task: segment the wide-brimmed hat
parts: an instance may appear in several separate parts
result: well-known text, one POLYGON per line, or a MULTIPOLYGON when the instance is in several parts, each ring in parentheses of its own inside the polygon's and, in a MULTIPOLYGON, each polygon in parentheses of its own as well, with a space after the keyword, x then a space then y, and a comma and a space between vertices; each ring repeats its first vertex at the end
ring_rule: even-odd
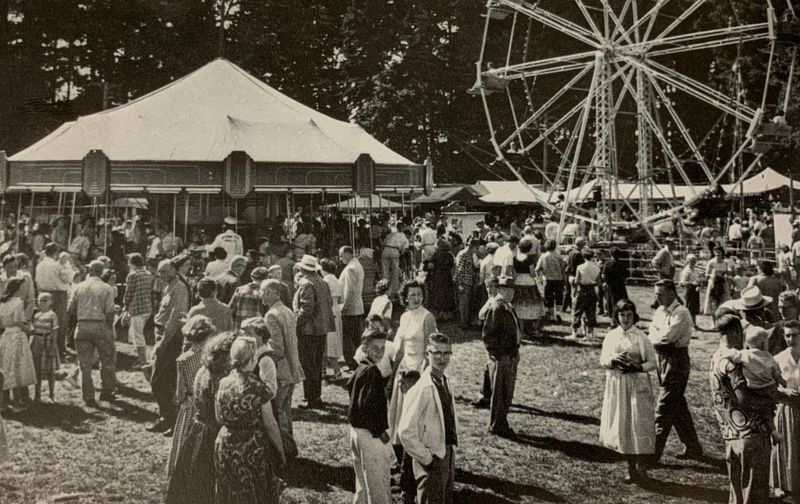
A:
POLYGON ((229 225, 236 225, 237 223, 237 219, 234 217, 232 216, 228 216, 224 218, 223 223, 229 225))
POLYGON ((752 286, 742 290, 740 298, 735 301, 735 305, 736 309, 744 311, 750 311, 760 309, 765 307, 772 303, 773 299, 772 297, 763 295, 757 286, 752 286))
POLYGON ((314 272, 319 270, 319 265, 318 260, 315 256, 305 254, 302 258, 296 265, 297 267, 306 271, 310 271, 314 272))

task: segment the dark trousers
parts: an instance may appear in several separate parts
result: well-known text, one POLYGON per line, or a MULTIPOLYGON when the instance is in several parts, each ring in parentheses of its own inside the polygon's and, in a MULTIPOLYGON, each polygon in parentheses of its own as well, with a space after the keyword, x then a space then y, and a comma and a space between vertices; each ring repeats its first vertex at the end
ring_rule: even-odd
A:
POLYGON ((483 374, 483 379, 481 395, 482 395, 481 399, 487 402, 491 401, 492 391, 492 380, 489 369, 488 362, 484 369, 483 374))
POLYGON ((669 346, 657 347, 659 376, 661 388, 656 409, 656 432, 655 455, 656 461, 662 455, 667 439, 673 426, 674 426, 680 440, 685 445, 687 450, 698 452, 702 450, 696 432, 690 411, 684 395, 690 372, 690 361, 688 348, 677 348, 669 346))
POLYGON ((176 359, 180 355, 183 344, 183 337, 179 330, 170 335, 165 335, 160 327, 156 329, 156 343, 154 349, 154 360, 152 366, 152 373, 150 381, 153 394, 158 404, 160 416, 170 422, 174 422, 176 414, 175 407, 173 402, 177 385, 177 370, 176 359))
POLYGON ((448 445, 443 459, 438 460, 434 466, 427 469, 423 468, 419 463, 415 464, 417 483, 417 495, 416 502, 419 504, 453 504, 454 462, 453 446, 448 445))
POLYGON ((567 281, 568 282, 564 282, 564 287, 561 311, 565 311, 572 308, 572 289, 571 282, 567 281))
POLYGON ((729 503, 734 504, 749 504, 766 503, 769 499, 769 481, 771 448, 770 437, 769 433, 761 433, 743 439, 727 440, 725 444, 725 452, 730 482, 729 503))
POLYGON ((544 290, 545 304, 546 308, 551 309, 558 306, 562 301, 564 297, 564 289, 565 283, 561 280, 546 280, 544 290))
POLYGON ((490 406, 490 415, 489 432, 500 432, 509 429, 507 415, 512 403, 517 375, 517 368, 519 360, 519 353, 500 355, 494 357, 490 356, 488 365, 491 378, 491 384, 492 392, 490 406))
POLYGON ((355 351, 360 345, 361 337, 363 330, 363 315, 342 315, 342 328, 343 352, 346 364, 354 371, 358 365, 354 358, 355 351))
POLYGON ((309 404, 321 402, 321 387, 323 366, 326 344, 327 335, 302 335, 298 337, 298 347, 299 359, 305 375, 305 379, 303 383, 304 395, 306 400, 309 404))
POLYGON ((67 307, 68 299, 66 291, 41 291, 50 293, 52 295, 53 303, 53 310, 58 318, 59 325, 57 337, 57 347, 60 355, 62 356, 66 354, 66 342, 69 331, 69 325, 67 315, 67 307))

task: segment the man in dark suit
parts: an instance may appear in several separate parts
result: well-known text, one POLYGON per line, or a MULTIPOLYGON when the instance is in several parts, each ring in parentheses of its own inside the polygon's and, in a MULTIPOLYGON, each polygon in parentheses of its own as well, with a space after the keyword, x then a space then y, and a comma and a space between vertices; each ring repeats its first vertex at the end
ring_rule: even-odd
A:
POLYGON ((297 265, 300 271, 301 275, 294 297, 293 304, 294 311, 297 315, 298 348, 300 361, 305 375, 304 388, 304 395, 307 403, 305 408, 320 408, 323 404, 321 398, 321 383, 327 333, 334 330, 334 322, 332 308, 332 297, 328 286, 318 273, 319 269, 317 257, 305 254, 297 265))

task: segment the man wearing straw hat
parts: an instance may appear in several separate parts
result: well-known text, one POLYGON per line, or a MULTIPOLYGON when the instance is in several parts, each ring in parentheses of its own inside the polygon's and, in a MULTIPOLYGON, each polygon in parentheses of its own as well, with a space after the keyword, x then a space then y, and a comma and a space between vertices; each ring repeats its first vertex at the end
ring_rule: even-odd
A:
POLYGON ((320 408, 323 404, 321 398, 321 388, 322 374, 327 333, 334 330, 334 324, 332 306, 332 298, 329 288, 326 283, 318 273, 319 265, 316 257, 305 254, 296 266, 300 270, 301 276, 294 296, 293 305, 294 311, 297 315, 298 351, 301 364, 306 378, 304 382, 304 395, 307 403, 304 407, 312 409, 320 408))

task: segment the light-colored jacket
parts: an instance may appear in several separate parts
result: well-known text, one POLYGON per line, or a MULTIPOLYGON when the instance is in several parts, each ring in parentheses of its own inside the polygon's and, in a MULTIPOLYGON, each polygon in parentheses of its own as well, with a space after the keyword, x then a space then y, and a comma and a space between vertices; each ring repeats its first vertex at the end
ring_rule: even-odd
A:
POLYGON ((365 274, 362 266, 358 259, 352 258, 342 271, 339 278, 343 285, 342 310, 342 315, 347 316, 358 316, 364 314, 363 293, 364 280, 365 274))
POLYGON ((270 307, 264 317, 270 336, 271 354, 276 366, 278 387, 301 383, 305 378, 299 359, 296 329, 297 317, 291 310, 279 301, 270 307))
MULTIPOLYGON (((431 368, 427 367, 422 373, 417 383, 407 392, 403 401, 403 409, 398 428, 398 435, 405 450, 414 460, 415 474, 419 472, 418 464, 424 466, 431 463, 433 455, 442 458, 446 455, 444 418, 442 410, 441 398, 431 376, 431 368)), ((454 400, 452 407, 455 416, 456 410, 454 400)), ((456 431, 458 432, 458 421, 456 416, 456 431)), ((450 393, 452 401, 453 394, 451 389, 450 393)))

